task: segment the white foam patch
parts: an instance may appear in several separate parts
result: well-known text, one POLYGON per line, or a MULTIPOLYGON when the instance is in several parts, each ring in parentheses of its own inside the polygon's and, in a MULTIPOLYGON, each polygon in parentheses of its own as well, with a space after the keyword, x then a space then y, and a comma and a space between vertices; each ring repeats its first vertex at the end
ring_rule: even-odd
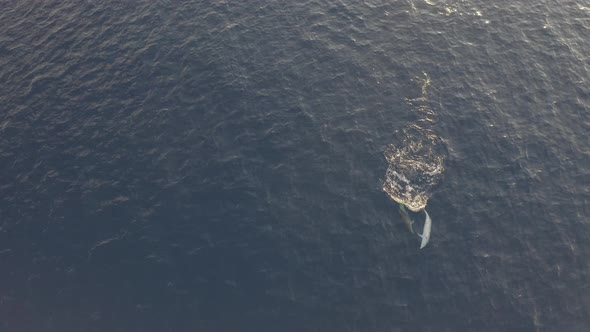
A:
POLYGON ((393 200, 406 206, 411 210, 417 212, 426 207, 431 190, 440 180, 444 171, 444 163, 446 155, 444 144, 431 128, 426 128, 424 124, 435 124, 435 114, 428 106, 428 93, 427 89, 430 82, 426 74, 422 82, 422 97, 408 101, 415 111, 423 117, 422 126, 417 123, 413 123, 404 128, 401 141, 396 144, 390 144, 384 152, 385 157, 389 164, 383 185, 383 189, 393 200))

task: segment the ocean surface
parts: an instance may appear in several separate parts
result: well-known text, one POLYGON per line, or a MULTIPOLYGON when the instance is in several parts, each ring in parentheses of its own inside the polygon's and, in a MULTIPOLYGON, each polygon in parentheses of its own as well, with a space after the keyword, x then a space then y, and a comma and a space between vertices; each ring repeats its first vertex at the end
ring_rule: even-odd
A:
POLYGON ((161 332, 300 332, 403 332, 590 331, 590 2, 586 0, 491 1, 483 0, 247 0, 128 0, 0 0, 0 332, 161 332), (421 250, 419 237, 408 230, 399 213, 399 202, 409 207, 415 230, 421 233, 426 209, 433 220, 430 242, 421 250))

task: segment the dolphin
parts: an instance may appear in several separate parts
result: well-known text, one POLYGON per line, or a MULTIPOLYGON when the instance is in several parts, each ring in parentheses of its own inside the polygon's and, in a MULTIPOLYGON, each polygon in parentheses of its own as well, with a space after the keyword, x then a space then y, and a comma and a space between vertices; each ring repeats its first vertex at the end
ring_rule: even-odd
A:
POLYGON ((428 243, 430 238, 431 228, 431 219, 428 214, 426 210, 424 209, 426 216, 422 234, 417 233, 420 238, 422 239, 420 249, 424 248, 428 243))
POLYGON ((414 222, 409 216, 403 204, 399 204, 399 212, 402 219, 402 220, 412 234, 414 234, 413 227, 414 222))

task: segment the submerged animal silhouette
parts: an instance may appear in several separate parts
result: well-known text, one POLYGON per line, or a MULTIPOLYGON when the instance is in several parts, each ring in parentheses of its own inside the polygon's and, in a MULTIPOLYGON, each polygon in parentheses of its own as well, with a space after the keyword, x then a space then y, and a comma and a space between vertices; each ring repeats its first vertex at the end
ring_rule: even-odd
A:
POLYGON ((414 222, 410 217, 403 204, 399 204, 399 212, 402 219, 402 220, 412 234, 414 234, 413 227, 414 222))

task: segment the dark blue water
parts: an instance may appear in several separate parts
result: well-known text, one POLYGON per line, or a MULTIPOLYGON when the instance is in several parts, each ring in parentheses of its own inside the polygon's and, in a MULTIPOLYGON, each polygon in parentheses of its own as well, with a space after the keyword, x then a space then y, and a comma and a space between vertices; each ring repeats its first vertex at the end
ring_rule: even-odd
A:
MULTIPOLYGON (((0 331, 590 331, 590 4, 584 0, 561 1, 358 1, 314 0, 301 2, 270 0, 234 1, 21 1, 0 1, 0 331), (383 154, 388 149, 402 149, 417 142, 436 142, 435 159, 443 162, 440 175, 413 174, 422 187, 433 222, 430 244, 420 251, 418 237, 408 232, 398 213, 398 205, 382 188, 390 165, 383 154), (423 91, 425 77, 431 81, 426 96, 423 91), (436 140, 424 139, 422 128, 436 140), (408 128, 419 127, 408 139, 408 128)), ((421 232, 423 213, 412 213, 421 232)), ((428 143, 413 151, 432 151, 428 143)))

